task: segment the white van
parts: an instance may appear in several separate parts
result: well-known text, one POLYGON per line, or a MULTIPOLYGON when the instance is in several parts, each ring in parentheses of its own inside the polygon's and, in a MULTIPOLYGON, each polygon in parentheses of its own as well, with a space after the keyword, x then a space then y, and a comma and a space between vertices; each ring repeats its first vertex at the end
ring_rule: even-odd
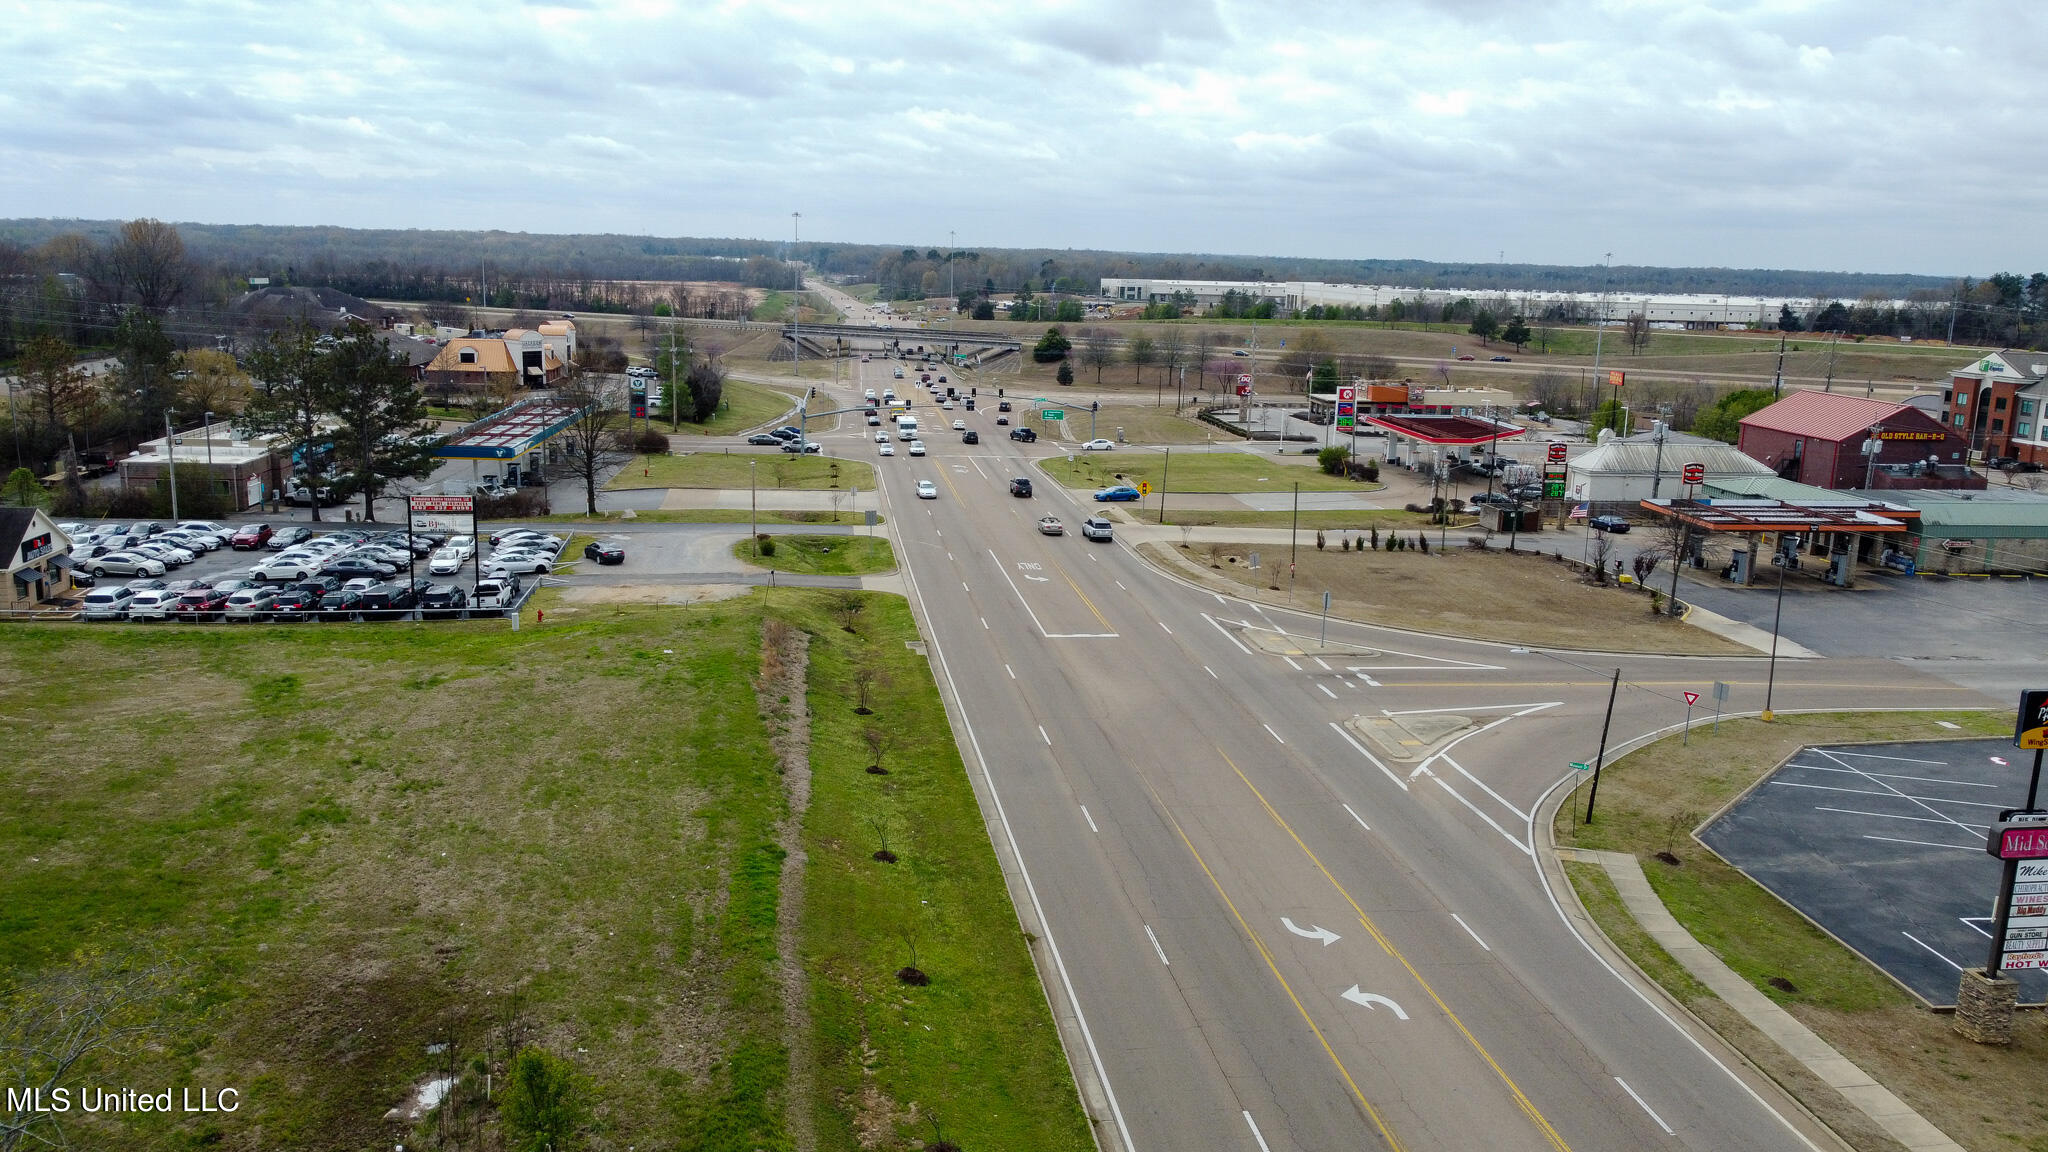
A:
POLYGON ((918 419, 914 416, 901 415, 896 418, 899 439, 903 441, 916 441, 919 437, 918 419))

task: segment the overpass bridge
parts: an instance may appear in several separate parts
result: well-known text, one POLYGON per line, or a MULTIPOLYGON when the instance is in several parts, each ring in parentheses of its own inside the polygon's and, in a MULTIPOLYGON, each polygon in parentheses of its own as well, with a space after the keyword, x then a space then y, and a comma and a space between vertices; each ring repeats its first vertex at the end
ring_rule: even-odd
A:
POLYGON ((968 330, 892 328, 836 324, 783 324, 776 359, 788 358, 799 347, 804 358, 827 358, 855 353, 880 353, 886 355, 932 355, 953 358, 970 366, 983 367, 1022 355, 1022 341, 1006 335, 968 330))

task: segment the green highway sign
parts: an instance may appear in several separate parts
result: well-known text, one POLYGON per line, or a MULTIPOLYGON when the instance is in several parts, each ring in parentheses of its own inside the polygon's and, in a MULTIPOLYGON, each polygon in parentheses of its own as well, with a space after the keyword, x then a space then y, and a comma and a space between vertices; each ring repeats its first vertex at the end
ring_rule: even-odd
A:
POLYGON ((1590 771, 1591 767, 1590 763, 1580 762, 1571 762, 1570 767, 1579 771, 1590 771))
POLYGON ((1040 413, 1042 420, 1064 420, 1064 409, 1045 409, 1040 413))

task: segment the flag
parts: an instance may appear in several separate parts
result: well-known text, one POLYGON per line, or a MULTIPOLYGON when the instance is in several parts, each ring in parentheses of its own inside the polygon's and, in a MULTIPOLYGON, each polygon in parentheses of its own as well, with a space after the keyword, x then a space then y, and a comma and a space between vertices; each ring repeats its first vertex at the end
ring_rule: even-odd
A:
POLYGON ((1589 505, 1582 503, 1574 507, 1569 514, 1569 519, 1584 519, 1588 517, 1589 505))

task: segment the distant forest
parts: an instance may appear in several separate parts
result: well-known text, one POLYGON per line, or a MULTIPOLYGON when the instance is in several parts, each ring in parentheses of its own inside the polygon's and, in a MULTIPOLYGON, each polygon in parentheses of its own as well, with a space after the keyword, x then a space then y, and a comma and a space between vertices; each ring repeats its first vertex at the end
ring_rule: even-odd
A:
MULTIPOLYGON (((1308 280, 1470 290, 1476 295, 1538 291, 1735 294, 1810 301, 1786 315, 1811 327, 1932 336, 1938 310, 1944 335, 1953 304, 1958 339, 2035 344, 2048 329, 2048 276, 2000 272, 1976 281, 1914 275, 1759 269, 1444 263, 1415 260, 1359 260, 1036 249, 965 250, 743 239, 175 223, 191 278, 179 301, 185 309, 226 303, 256 276, 280 283, 333 288, 363 297, 463 303, 485 292, 494 307, 732 316, 736 294, 677 290, 678 282, 724 282, 765 290, 794 287, 793 258, 828 276, 877 283, 882 299, 960 298, 1022 292, 1094 293, 1104 277, 1269 281, 1308 280), (1894 299, 1915 302, 1909 310, 1886 307, 1894 299)), ((103 302, 115 302, 109 276, 90 265, 120 237, 121 221, 0 219, 0 278, 72 272, 87 279, 103 302)))

